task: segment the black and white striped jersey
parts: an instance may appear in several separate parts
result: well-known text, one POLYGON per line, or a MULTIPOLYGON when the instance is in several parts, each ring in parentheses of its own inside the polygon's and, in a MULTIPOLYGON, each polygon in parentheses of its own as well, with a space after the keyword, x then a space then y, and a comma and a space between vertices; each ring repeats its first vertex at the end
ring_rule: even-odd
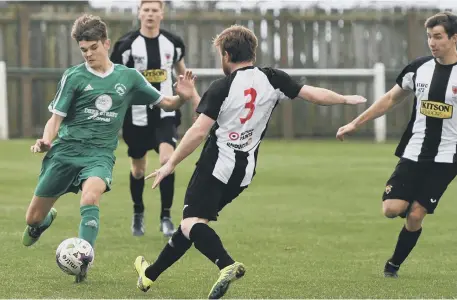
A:
POLYGON ((272 112, 281 99, 296 98, 302 86, 291 79, 289 75, 282 71, 270 68, 260 68, 251 66, 239 69, 224 78, 214 81, 204 94, 197 109, 197 113, 202 113, 216 121, 205 144, 197 165, 211 171, 213 176, 226 184, 237 186, 247 186, 254 176, 259 146, 265 134, 272 112))
POLYGON ((397 84, 404 90, 413 91, 415 95, 412 115, 409 123, 396 150, 396 155, 405 158, 415 161, 429 161, 441 163, 457 163, 457 116, 453 114, 453 110, 457 105, 457 64, 449 65, 441 65, 431 56, 418 58, 404 68, 396 80, 397 84))
MULTIPOLYGON (((139 30, 132 31, 123 36, 115 43, 111 58, 112 62, 136 69, 143 74, 148 81, 158 90, 165 95, 173 95, 173 83, 172 74, 174 64, 180 61, 185 56, 185 47, 181 38, 165 30, 161 29, 159 35, 155 38, 150 38, 142 36, 139 30)), ((153 115, 152 110, 146 106, 142 105, 135 105, 127 112, 125 121, 137 126, 148 126, 153 115)), ((175 111, 166 112, 160 109, 160 118, 177 115, 175 111)))

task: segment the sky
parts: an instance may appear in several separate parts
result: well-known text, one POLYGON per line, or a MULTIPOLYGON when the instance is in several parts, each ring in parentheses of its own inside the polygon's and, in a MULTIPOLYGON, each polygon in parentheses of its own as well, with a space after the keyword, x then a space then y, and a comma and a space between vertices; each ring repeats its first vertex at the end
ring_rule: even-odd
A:
MULTIPOLYGON (((386 8, 394 6, 415 7, 426 7, 444 9, 450 9, 457 12, 457 0, 436 0, 432 1, 416 0, 346 0, 283 0, 268 1, 248 0, 241 1, 224 0, 219 0, 218 8, 247 8, 255 6, 259 6, 264 9, 286 7, 301 7, 305 8, 319 3, 320 7, 325 9, 336 8, 344 9, 354 7, 373 7, 386 8)), ((89 0, 95 7, 110 7, 131 8, 135 9, 139 1, 133 0, 89 0)), ((174 0, 173 3, 178 6, 188 6, 190 1, 180 0, 174 0)))

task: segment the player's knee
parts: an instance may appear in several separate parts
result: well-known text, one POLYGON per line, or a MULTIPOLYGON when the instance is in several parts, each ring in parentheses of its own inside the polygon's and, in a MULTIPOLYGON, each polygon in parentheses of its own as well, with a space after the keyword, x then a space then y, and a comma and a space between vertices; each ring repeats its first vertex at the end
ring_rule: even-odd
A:
POLYGON ((385 200, 383 203, 383 214, 388 218, 394 218, 398 216, 404 212, 408 207, 408 202, 400 200, 385 200))
POLYGON ((159 161, 161 166, 165 165, 169 160, 171 156, 172 155, 164 155, 159 157, 159 161))
POLYGON ((421 228, 423 219, 424 219, 426 214, 426 210, 422 208, 415 207, 414 206, 408 214, 407 218, 408 230, 414 231, 419 229, 421 228))
POLYGON ((423 219, 424 219, 425 215, 424 215, 420 212, 416 210, 417 211, 413 211, 409 212, 408 216, 407 217, 408 222, 414 223, 417 224, 421 224, 423 219))
POLYGON ((191 228, 192 230, 193 225, 197 222, 198 218, 185 218, 187 219, 183 219, 180 224, 181 228, 181 230, 184 236, 189 239, 191 228))
POLYGON ((398 206, 388 205, 383 205, 383 213, 385 217, 390 218, 394 218, 398 216, 403 212, 398 206))
POLYGON ((99 205, 99 200, 101 196, 102 193, 98 191, 89 189, 82 192, 81 202, 80 204, 81 206, 90 205, 99 205))
POLYGON ((196 218, 187 218, 182 220, 180 224, 181 228, 181 230, 186 238, 190 239, 190 233, 193 226, 197 223, 203 223, 207 224, 208 222, 208 220, 195 217, 196 218))
POLYGON ((144 177, 145 175, 145 169, 143 168, 132 168, 132 175, 135 179, 139 179, 144 177))
POLYGON ((133 165, 132 163, 131 172, 133 177, 137 179, 143 178, 145 176, 146 164, 144 163, 134 163, 133 165))

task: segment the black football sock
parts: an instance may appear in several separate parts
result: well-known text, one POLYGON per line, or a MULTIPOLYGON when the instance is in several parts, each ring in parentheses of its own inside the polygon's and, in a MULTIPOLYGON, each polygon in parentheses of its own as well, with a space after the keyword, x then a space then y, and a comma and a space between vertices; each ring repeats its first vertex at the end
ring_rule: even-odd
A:
POLYGON ((134 213, 143 213, 144 211, 143 195, 144 185, 144 177, 137 179, 130 173, 130 189, 131 195, 134 205, 134 213))
POLYGON ((422 232, 422 228, 416 231, 412 232, 408 231, 404 225, 399 235, 398 239, 393 256, 389 261, 396 266, 400 266, 405 260, 413 249, 417 242, 422 232))
POLYGON ((161 202, 161 212, 160 217, 161 219, 165 217, 171 218, 170 217, 170 210, 172 206, 174 194, 175 173, 173 173, 163 179, 160 184, 161 202))
POLYGON ((149 266, 145 269, 145 274, 150 280, 155 281, 159 276, 162 273, 172 265, 184 255, 187 250, 192 246, 192 242, 185 237, 182 232, 180 225, 177 230, 173 235, 160 254, 155 262, 149 266))
POLYGON ((195 248, 197 249, 211 261, 217 265, 220 270, 234 263, 234 261, 227 252, 224 248, 222 243, 219 237, 215 231, 206 224, 202 223, 195 223, 190 232, 190 239, 194 244, 195 248))

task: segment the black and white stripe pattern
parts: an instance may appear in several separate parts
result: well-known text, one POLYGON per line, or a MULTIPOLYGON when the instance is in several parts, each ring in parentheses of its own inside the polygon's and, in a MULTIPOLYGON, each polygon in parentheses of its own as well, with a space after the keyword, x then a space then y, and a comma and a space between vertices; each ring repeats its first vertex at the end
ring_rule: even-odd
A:
MULTIPOLYGON (((134 68, 143 73, 152 85, 164 95, 173 95, 172 80, 173 65, 182 59, 185 53, 185 48, 182 40, 177 36, 165 30, 160 30, 160 35, 156 38, 147 38, 141 35, 138 29, 127 34, 120 39, 115 45, 111 58, 113 62, 125 65, 130 68, 134 68)), ((147 126, 151 117, 147 106, 141 105, 134 105, 131 109, 131 115, 127 112, 126 122, 130 122, 134 125, 139 126, 147 126)), ((161 109, 160 114, 161 118, 168 117, 175 117, 176 111, 167 112, 161 109)))
POLYGON ((430 56, 417 59, 407 66, 397 78, 397 84, 405 90, 413 91, 415 95, 413 110, 410 122, 396 150, 396 155, 405 158, 415 161, 431 161, 441 163, 453 163, 457 162, 457 117, 454 111, 457 104, 457 64, 453 65, 442 65, 436 62, 434 58, 430 56))
POLYGON ((216 122, 205 145, 198 163, 201 167, 209 168, 214 176, 224 183, 236 186, 248 186, 254 176, 259 146, 265 134, 272 112, 281 99, 288 98, 296 98, 302 86, 296 83, 284 72, 269 68, 246 67, 238 70, 225 78, 215 81, 201 99, 197 112, 202 113, 215 120, 216 122))

